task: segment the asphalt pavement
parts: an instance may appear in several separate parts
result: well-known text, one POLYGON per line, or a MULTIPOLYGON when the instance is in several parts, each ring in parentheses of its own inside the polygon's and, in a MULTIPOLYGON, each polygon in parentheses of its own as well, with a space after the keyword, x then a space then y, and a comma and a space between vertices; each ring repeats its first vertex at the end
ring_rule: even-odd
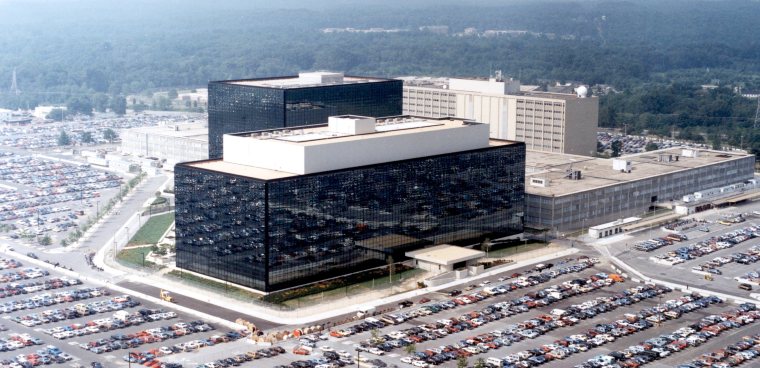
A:
MULTIPOLYGON (((260 329, 267 330, 282 326, 281 324, 274 323, 269 321, 228 309, 183 295, 176 291, 172 291, 172 295, 175 299, 176 303, 194 310, 221 318, 231 321, 241 318, 245 319, 253 323, 260 329)), ((117 285, 142 293, 158 297, 161 289, 147 284, 129 281, 120 281, 117 285)))

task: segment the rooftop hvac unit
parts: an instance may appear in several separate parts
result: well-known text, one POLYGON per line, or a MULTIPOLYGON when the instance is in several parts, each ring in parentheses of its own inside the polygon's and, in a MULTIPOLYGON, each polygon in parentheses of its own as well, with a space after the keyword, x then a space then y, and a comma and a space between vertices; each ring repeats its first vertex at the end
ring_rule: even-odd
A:
POLYGON ((547 187, 549 183, 549 180, 545 178, 531 178, 530 181, 530 185, 532 186, 543 187, 547 187))
POLYGON ((567 179, 568 178, 571 180, 580 180, 582 179, 582 175, 580 170, 570 170, 567 175, 567 179))
POLYGON ((622 172, 630 172, 632 164, 632 163, 633 162, 622 159, 614 159, 612 160, 613 166, 613 170, 619 170, 622 172))

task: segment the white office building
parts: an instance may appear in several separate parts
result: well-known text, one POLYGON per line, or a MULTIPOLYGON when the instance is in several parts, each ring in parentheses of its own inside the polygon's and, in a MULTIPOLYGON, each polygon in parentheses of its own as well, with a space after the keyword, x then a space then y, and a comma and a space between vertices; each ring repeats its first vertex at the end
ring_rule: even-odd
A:
POLYGON ((403 114, 433 117, 457 117, 489 124, 490 136, 494 138, 525 142, 527 150, 572 154, 588 156, 596 152, 596 135, 598 124, 598 97, 587 97, 587 88, 582 86, 577 89, 575 94, 567 94, 526 91, 522 89, 519 81, 511 79, 504 79, 498 72, 496 77, 485 80, 473 79, 415 77, 400 78, 404 80, 403 95, 403 114))
POLYGON ((143 127, 123 130, 121 151, 134 156, 145 157, 154 157, 159 159, 166 160, 165 168, 171 168, 175 163, 208 159, 208 129, 206 123, 184 123, 180 124, 169 124, 150 127, 143 127))

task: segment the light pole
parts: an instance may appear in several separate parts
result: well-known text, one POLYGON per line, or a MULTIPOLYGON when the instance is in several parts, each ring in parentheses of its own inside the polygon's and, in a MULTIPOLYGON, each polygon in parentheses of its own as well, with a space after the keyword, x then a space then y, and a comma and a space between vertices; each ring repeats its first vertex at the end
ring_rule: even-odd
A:
POLYGON ((129 243, 130 237, 129 226, 125 226, 126 233, 126 237, 125 246, 129 243))

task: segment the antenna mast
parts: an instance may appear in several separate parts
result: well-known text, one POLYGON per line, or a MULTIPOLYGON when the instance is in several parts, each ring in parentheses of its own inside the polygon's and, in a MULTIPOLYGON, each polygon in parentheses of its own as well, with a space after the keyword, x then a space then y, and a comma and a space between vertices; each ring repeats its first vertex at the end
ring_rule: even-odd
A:
POLYGON ((17 82, 16 69, 14 68, 12 76, 12 80, 10 90, 13 93, 18 96, 19 95, 21 91, 19 89, 17 85, 17 82))

